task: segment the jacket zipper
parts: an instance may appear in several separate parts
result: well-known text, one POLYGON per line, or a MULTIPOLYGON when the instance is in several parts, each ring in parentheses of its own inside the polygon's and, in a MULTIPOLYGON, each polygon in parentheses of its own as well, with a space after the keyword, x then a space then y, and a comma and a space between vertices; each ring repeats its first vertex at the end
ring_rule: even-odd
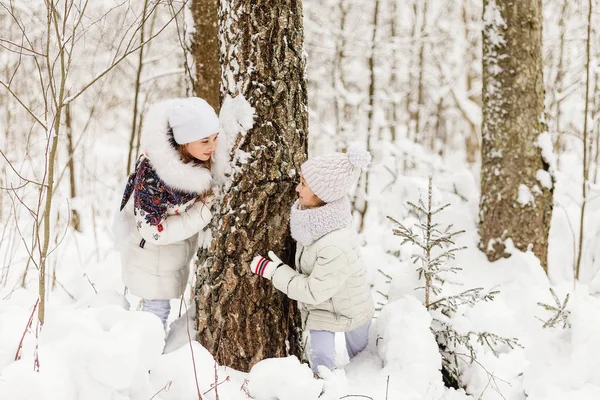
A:
POLYGON ((335 306, 333 296, 331 299, 331 303, 335 320, 339 320, 339 317, 336 309, 335 306))
POLYGON ((305 248, 303 246, 302 248, 300 254, 298 258, 298 262, 296 266, 296 270, 301 273, 302 273, 302 268, 301 264, 302 256, 304 252, 305 248))

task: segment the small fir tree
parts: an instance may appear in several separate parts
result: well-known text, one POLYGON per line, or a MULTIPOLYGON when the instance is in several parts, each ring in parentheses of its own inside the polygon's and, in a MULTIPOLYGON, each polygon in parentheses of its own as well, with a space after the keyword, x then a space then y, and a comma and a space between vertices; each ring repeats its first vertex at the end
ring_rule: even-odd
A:
POLYGON ((571 328, 571 325, 569 321, 570 311, 566 309, 569 299, 570 295, 568 293, 562 303, 552 288, 549 288, 556 305, 554 306, 539 302, 538 301, 538 305, 542 307, 547 311, 549 311, 553 313, 552 317, 545 321, 539 318, 538 319, 544 323, 542 327, 545 328, 552 328, 560 326, 564 329, 571 328))
POLYGON ((460 313, 461 307, 465 306, 472 307, 480 301, 493 301, 499 290, 485 291, 481 288, 472 288, 457 294, 443 296, 442 289, 448 273, 456 274, 463 269, 449 262, 454 260, 457 252, 467 247, 456 247, 455 238, 465 231, 452 231, 452 224, 444 227, 434 221, 434 217, 451 204, 436 206, 433 201, 433 189, 432 180, 430 176, 428 187, 428 199, 426 205, 420 197, 417 205, 407 202, 410 212, 416 215, 420 222, 409 228, 392 218, 388 217, 397 227, 393 229, 394 234, 403 238, 402 244, 410 243, 421 250, 412 256, 418 275, 424 286, 417 288, 425 291, 425 307, 431 312, 433 320, 431 329, 435 336, 442 356, 442 372, 446 385, 457 388, 466 386, 460 380, 459 359, 465 360, 469 365, 476 361, 477 356, 473 345, 475 341, 490 348, 497 357, 497 349, 501 346, 515 347, 520 346, 516 338, 504 338, 489 332, 475 332, 459 333, 452 325, 452 317, 460 313))

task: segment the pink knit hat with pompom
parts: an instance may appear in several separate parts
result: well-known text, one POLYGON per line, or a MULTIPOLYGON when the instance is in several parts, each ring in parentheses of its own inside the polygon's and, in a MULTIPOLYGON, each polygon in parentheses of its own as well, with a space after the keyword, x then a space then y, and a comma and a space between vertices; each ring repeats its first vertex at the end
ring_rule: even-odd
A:
POLYGON ((338 200, 347 195, 352 185, 357 182, 360 175, 360 170, 368 166, 371 160, 371 156, 369 152, 357 147, 350 147, 346 153, 336 153, 319 156, 308 159, 301 167, 302 174, 305 180, 313 192, 324 202, 328 203, 338 200))

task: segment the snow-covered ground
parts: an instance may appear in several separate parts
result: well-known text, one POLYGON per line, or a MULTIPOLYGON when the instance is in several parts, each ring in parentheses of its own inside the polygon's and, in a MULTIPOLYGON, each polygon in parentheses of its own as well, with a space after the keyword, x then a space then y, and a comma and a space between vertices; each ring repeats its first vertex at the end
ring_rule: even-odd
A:
MULTIPOLYGON (((165 348, 165 334, 157 317, 137 310, 139 299, 123 292, 119 256, 110 235, 110 221, 99 221, 99 234, 68 232, 58 249, 57 282, 50 294, 45 325, 37 334, 35 319, 30 329, 26 328, 38 295, 35 284, 22 289, 17 273, 0 290, 0 399, 195 399, 199 390, 205 399, 243 399, 316 399, 324 390, 323 399, 349 398, 396 399, 526 399, 600 399, 599 361, 595 349, 600 346, 600 298, 594 296, 600 285, 573 284, 571 271, 573 240, 567 217, 576 221, 576 183, 559 173, 553 224, 551 232, 550 282, 534 255, 509 248, 513 256, 491 264, 477 248, 476 216, 479 201, 475 175, 455 167, 454 172, 442 172, 435 176, 435 199, 452 205, 439 215, 438 222, 467 231, 458 238, 457 245, 467 247, 454 262, 464 269, 444 286, 444 294, 479 287, 501 291, 496 300, 460 310, 451 322, 461 331, 489 331, 508 338, 518 338, 522 348, 500 347, 497 356, 488 348, 476 343, 477 363, 461 364, 468 393, 445 388, 442 382, 441 360, 431 328, 431 316, 422 305, 423 293, 410 257, 413 249, 392 235, 392 223, 382 217, 389 215, 410 226, 416 220, 401 204, 426 195, 428 178, 399 176, 388 188, 380 163, 373 166, 375 177, 372 217, 363 235, 363 256, 369 267, 374 298, 383 306, 371 328, 369 348, 349 362, 341 335, 338 339, 337 370, 316 380, 308 367, 293 357, 260 361, 248 375, 216 364, 211 355, 195 341, 187 341, 185 311, 189 301, 174 300, 171 321, 177 319, 180 308, 185 315, 173 325, 165 348), (542 329, 543 321, 552 316, 537 303, 554 304, 548 288, 553 287, 561 301, 569 293, 570 329, 554 328, 542 329), (23 343, 18 362, 14 360, 22 337, 23 343), (39 372, 34 371, 36 354, 39 360, 39 372)), ((586 281, 594 274, 585 268, 586 281)), ((592 202, 590 220, 595 212, 592 202)))
MULTIPOLYGON (((433 400, 487 399, 528 400, 600 399, 600 361, 596 349, 600 347, 600 277, 595 279, 600 258, 600 188, 592 186, 586 211, 583 260, 580 283, 574 284, 573 273, 578 240, 581 197, 581 140, 571 137, 583 123, 583 8, 567 21, 568 56, 564 64, 556 57, 562 2, 545 2, 545 45, 552 65, 544 65, 549 98, 565 96, 561 115, 566 135, 555 191, 547 277, 534 255, 509 248, 513 256, 491 264, 477 248, 478 166, 464 166, 462 123, 447 125, 452 149, 442 159, 406 138, 405 125, 399 126, 397 145, 374 143, 370 204, 362 248, 376 300, 381 308, 373 322, 368 349, 349 362, 341 336, 338 342, 337 370, 316 380, 309 368, 294 358, 264 360, 248 374, 217 365, 211 355, 196 342, 188 340, 185 310, 190 306, 189 290, 183 304, 174 299, 168 338, 156 316, 138 311, 140 299, 123 292, 119 255, 111 238, 110 210, 115 210, 129 137, 133 80, 130 64, 104 82, 105 88, 82 96, 74 106, 74 126, 82 129, 90 118, 90 133, 78 132, 83 139, 77 150, 78 198, 70 199, 66 174, 55 195, 53 243, 61 242, 49 259, 49 292, 44 329, 37 333, 33 309, 38 297, 37 271, 24 250, 13 220, 16 215, 22 235, 29 240, 31 220, 23 206, 13 216, 5 190, 0 205, 0 283, 0 400, 193 399, 201 393, 203 399, 259 399, 301 400, 320 399, 433 400), (467 393, 443 387, 440 356, 430 328, 431 317, 422 304, 424 296, 410 257, 414 250, 393 235, 388 215, 409 226, 416 221, 403 205, 427 194, 427 175, 433 171, 436 201, 452 205, 439 216, 439 222, 465 231, 456 244, 467 247, 454 262, 464 270, 448 279, 443 292, 449 294, 476 287, 501 291, 494 301, 460 309, 450 322, 462 332, 485 331, 518 340, 522 347, 500 347, 496 355, 487 347, 476 343, 477 363, 460 362, 467 393), (552 315, 537 303, 554 304, 549 288, 553 288, 562 302, 569 293, 570 329, 541 327, 552 315), (83 233, 65 229, 69 209, 77 209, 82 219, 83 233), (567 94, 552 81, 559 68, 566 74, 567 94), (408 174, 393 176, 407 157, 412 165, 408 174)), ((368 74, 363 59, 369 47, 369 7, 355 7, 357 17, 349 20, 345 72, 349 87, 340 92, 329 86, 331 60, 337 41, 338 1, 323 8, 321 2, 307 2, 307 42, 311 129, 310 150, 324 152, 351 139, 366 142, 365 98, 368 74), (333 100, 341 96, 351 107, 341 133, 334 129, 333 100)), ((145 87, 143 103, 184 94, 183 76, 161 77, 165 71, 176 71, 182 54, 175 31, 163 35, 148 55, 144 74, 152 84, 145 87)), ((0 125, 0 147, 18 149, 16 164, 23 176, 38 179, 43 170, 45 138, 32 129, 21 109, 8 135, 0 125), (27 137, 27 150, 19 146, 27 137)), ((460 78, 470 53, 481 54, 456 33, 463 30, 458 3, 439 0, 429 9, 447 8, 455 10, 434 27, 448 29, 457 41, 453 50, 439 41, 430 49, 443 54, 444 63, 460 78)), ((408 78, 412 51, 401 43, 395 59, 380 49, 378 76, 387 77, 391 65, 408 78)), ((456 96, 472 124, 479 126, 481 114, 457 78, 456 96)), ((97 70, 87 64, 104 58, 80 57, 76 86, 97 70)), ((430 64, 426 70, 432 99, 449 88, 439 82, 430 64)), ((389 126, 382 113, 390 98, 377 95, 376 126, 389 126)), ((22 181, 7 168, 2 185, 22 185, 22 181)), ((480 2, 467 1, 471 13, 480 17, 480 2)), ((410 12, 402 12, 406 33, 411 27, 410 12)), ((478 39, 481 31, 478 19, 470 29, 478 39)), ((476 71, 481 67, 480 59, 471 59, 476 71)), ((238 152, 235 157, 242 162, 249 154, 238 152)), ((0 52, 3 62, 11 52, 0 52)), ((27 90, 28 95, 37 96, 36 90, 27 90)))

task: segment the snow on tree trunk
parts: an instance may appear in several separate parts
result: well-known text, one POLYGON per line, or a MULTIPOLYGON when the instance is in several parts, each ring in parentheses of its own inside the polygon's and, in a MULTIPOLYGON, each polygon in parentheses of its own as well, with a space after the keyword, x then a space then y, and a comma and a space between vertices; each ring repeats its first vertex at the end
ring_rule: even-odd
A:
POLYGON ((504 240, 511 239, 519 250, 532 249, 547 271, 548 235, 552 213, 553 171, 552 149, 544 117, 544 92, 542 68, 542 0, 485 0, 484 4, 483 53, 483 95, 482 160, 480 214, 480 249, 485 252, 491 261, 508 256, 505 251, 504 240))
POLYGON ((193 85, 194 92, 196 96, 203 98, 219 112, 221 103, 219 87, 221 76, 221 68, 219 60, 218 14, 218 0, 194 0, 191 6, 195 29, 192 38, 192 50, 195 68, 195 75, 193 85))
MULTIPOLYGON (((216 358, 219 363, 246 372, 257 362, 266 358, 301 354, 301 322, 296 303, 279 292, 265 279, 251 274, 248 263, 258 254, 266 256, 269 249, 293 266, 294 247, 289 232, 289 212, 294 199, 299 169, 307 154, 308 117, 301 1, 274 0, 270 1, 241 0, 234 3, 221 1, 219 12, 219 31, 223 72, 222 82, 223 98, 230 96, 243 104, 244 97, 255 110, 254 124, 251 129, 238 135, 233 148, 232 175, 225 189, 219 212, 219 225, 214 231, 207 266, 198 270, 196 289, 198 339, 216 358)), ((220 117, 229 127, 237 106, 225 99, 220 117)))

